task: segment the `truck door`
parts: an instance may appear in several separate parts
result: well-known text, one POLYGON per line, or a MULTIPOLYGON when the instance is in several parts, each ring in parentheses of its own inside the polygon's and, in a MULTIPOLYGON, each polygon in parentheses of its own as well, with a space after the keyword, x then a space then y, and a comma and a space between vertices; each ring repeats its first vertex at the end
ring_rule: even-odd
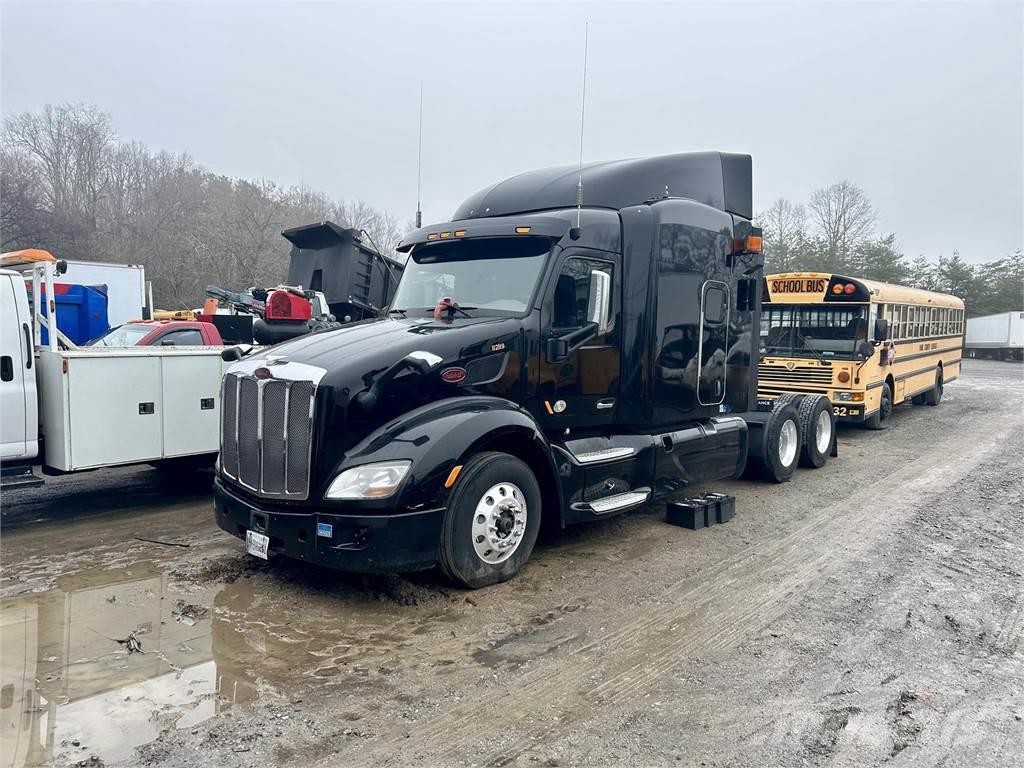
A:
POLYGON ((6 460, 33 457, 37 450, 37 410, 35 404, 36 388, 31 328, 24 282, 18 276, 0 275, 0 304, 2 319, 0 323, 0 411, 4 415, 0 420, 0 458, 6 460))
POLYGON ((554 428, 594 426, 611 423, 614 418, 620 378, 620 352, 618 320, 620 263, 617 256, 601 252, 575 250, 564 253, 546 292, 542 320, 544 329, 537 392, 539 400, 532 409, 544 425, 554 428), (594 332, 594 319, 603 313, 606 325, 594 332))
POLYGON ((728 284, 718 281, 705 281, 701 291, 701 327, 698 343, 698 359, 700 363, 698 382, 698 402, 702 405, 716 405, 723 402, 726 390, 730 296, 728 284))

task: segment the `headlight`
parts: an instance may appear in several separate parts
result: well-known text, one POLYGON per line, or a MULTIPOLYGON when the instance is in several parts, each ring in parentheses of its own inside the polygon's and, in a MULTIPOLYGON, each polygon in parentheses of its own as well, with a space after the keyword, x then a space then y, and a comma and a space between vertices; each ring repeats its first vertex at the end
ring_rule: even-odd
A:
POLYGON ((848 392, 836 392, 835 395, 835 399, 842 401, 852 401, 852 393, 848 392))
POLYGON ((331 483, 325 495, 329 499, 346 499, 351 500, 385 498, 394 494, 407 473, 411 463, 410 461, 394 461, 369 464, 348 469, 340 473, 331 483))

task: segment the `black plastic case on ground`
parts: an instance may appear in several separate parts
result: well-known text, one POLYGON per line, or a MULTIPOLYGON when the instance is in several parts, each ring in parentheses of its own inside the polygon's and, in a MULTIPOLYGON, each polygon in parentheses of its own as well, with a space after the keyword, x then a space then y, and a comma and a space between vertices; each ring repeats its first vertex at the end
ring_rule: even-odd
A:
POLYGON ((688 528, 694 530, 729 521, 735 517, 735 498, 726 494, 708 493, 702 496, 684 499, 680 501, 671 501, 666 504, 666 521, 671 524, 688 528))
POLYGON ((718 523, 724 523, 733 519, 735 515, 735 498, 726 494, 712 493, 703 495, 703 499, 707 505, 709 517, 713 517, 714 521, 718 523))
MULTIPOLYGON (((672 524, 688 528, 694 530, 702 528, 708 523, 707 516, 707 506, 699 499, 688 499, 681 501, 671 501, 666 504, 666 521, 672 524)), ((712 517, 711 523, 715 522, 712 517)))

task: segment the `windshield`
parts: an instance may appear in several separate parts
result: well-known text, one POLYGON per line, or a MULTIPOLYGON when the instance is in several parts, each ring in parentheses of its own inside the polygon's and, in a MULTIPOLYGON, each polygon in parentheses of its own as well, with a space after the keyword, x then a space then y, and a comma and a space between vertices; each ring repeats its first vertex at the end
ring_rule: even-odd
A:
POLYGON ((148 326, 127 324, 112 329, 104 335, 92 340, 88 345, 112 347, 121 347, 134 346, 150 333, 152 328, 148 326))
POLYGON ((522 314, 528 309, 551 246, 550 240, 534 237, 504 238, 446 242, 417 248, 407 263, 392 304, 393 310, 432 310, 441 298, 449 297, 460 306, 494 314, 522 314))
POLYGON ((788 357, 806 357, 854 359, 858 342, 866 339, 867 328, 866 307, 846 305, 842 306, 808 305, 804 306, 766 307, 762 310, 761 323, 761 354, 788 357))

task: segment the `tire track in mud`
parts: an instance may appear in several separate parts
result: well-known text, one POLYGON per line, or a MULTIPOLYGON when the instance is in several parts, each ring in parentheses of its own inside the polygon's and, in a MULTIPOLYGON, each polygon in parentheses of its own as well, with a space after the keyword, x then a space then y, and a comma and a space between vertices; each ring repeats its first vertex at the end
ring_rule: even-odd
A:
POLYGON ((620 612, 624 624, 571 651, 558 670, 540 664, 518 679, 513 689, 504 687, 464 701, 439 716, 416 724, 409 731, 364 747, 359 757, 361 763, 390 762, 408 751, 446 763, 463 761, 486 741, 514 729, 514 750, 494 744, 493 751, 472 761, 506 766, 533 747, 600 707, 618 706, 638 696, 685 658, 724 652, 783 614, 812 587, 826 577, 836 559, 851 560, 869 548, 887 529, 911 520, 916 507, 960 480, 1012 433, 1014 426, 995 416, 972 425, 989 439, 975 441, 971 450, 961 454, 965 436, 949 431, 934 452, 898 469, 900 484, 886 476, 859 490, 859 499, 885 498, 885 505, 848 503, 845 499, 819 510, 811 521, 784 537, 756 546, 664 591, 658 598, 664 604, 635 619, 636 607, 620 612), (479 717, 481 711, 501 711, 501 716, 493 725, 479 717))

